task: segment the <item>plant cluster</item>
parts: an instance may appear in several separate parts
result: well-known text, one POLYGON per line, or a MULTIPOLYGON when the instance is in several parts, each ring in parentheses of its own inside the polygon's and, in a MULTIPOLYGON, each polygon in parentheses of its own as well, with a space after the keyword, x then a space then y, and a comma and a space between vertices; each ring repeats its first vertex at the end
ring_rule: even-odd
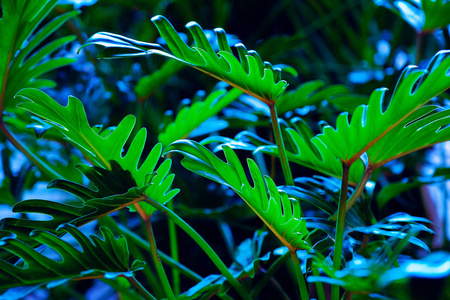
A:
MULTIPOLYGON (((1 2, 0 33, 0 114, 2 177, 0 191, 3 217, 0 221, 0 299, 42 298, 197 299, 439 299, 450 299, 450 259, 448 229, 447 189, 444 182, 450 174, 448 165, 429 162, 435 153, 421 150, 450 140, 450 111, 446 91, 450 86, 450 4, 446 0, 398 1, 279 1, 259 20, 253 19, 253 34, 245 21, 232 35, 221 28, 206 31, 195 21, 187 22, 188 35, 177 30, 163 14, 181 22, 187 17, 227 27, 256 4, 228 1, 111 1, 108 7, 96 1, 6 0, 1 2), (248 49, 242 42, 253 41, 258 51, 248 49), (125 18, 130 21, 111 25, 111 20, 125 18), (154 29, 144 18, 151 13, 154 29), (281 17, 291 28, 277 22, 281 17), (436 200, 441 202, 441 218, 436 200)), ((449 155, 442 145, 442 162, 449 155)))

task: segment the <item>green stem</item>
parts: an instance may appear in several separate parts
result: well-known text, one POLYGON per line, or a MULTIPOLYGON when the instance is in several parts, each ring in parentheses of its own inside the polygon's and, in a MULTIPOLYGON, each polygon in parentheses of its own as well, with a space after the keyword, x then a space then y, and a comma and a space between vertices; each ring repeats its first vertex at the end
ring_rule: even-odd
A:
POLYGON ((139 281, 136 280, 134 276, 130 276, 132 277, 125 277, 136 290, 142 295, 144 299, 153 300, 158 300, 142 286, 139 281))
MULTIPOLYGON (((175 224, 170 218, 168 221, 169 236, 171 253, 171 257, 175 262, 179 262, 179 254, 178 249, 177 234, 175 224)), ((176 269, 172 269, 172 280, 174 289, 174 293, 177 295, 181 293, 180 278, 180 272, 176 269)), ((172 200, 167 203, 168 208, 172 210, 174 209, 174 205, 172 200)))
MULTIPOLYGON (((318 300, 326 300, 326 298, 324 288, 322 282, 320 282, 316 281, 315 283, 317 295, 318 300)), ((312 272, 313 276, 320 276, 320 272, 317 268, 313 267, 312 268, 312 272)))
MULTIPOLYGON (((345 223, 346 207, 347 201, 348 185, 349 173, 350 165, 343 163, 343 171, 339 202, 338 211, 338 217, 336 225, 336 230, 334 250, 333 259, 333 270, 340 270, 341 266, 341 260, 343 243, 344 235, 345 223)), ((339 295, 340 289, 339 285, 332 285, 332 289, 331 300, 340 300, 339 295)))
POLYGON ((272 123, 273 130, 275 137, 276 143, 278 148, 283 172, 285 180, 287 185, 294 185, 294 183, 287 156, 285 149, 282 135, 278 120, 277 112, 274 103, 269 105, 272 123))
MULTIPOLYGON (((150 248, 148 243, 138 235, 123 225, 115 222, 112 218, 102 218, 101 221, 107 223, 104 225, 110 228, 115 228, 119 233, 124 235, 127 239, 131 241, 138 246, 146 251, 150 252, 150 248)), ((158 250, 158 254, 162 262, 168 266, 177 269, 180 273, 196 283, 200 282, 204 278, 198 274, 184 265, 178 262, 173 260, 170 256, 158 250)))
POLYGON ((173 220, 175 224, 188 234, 200 247, 211 260, 219 270, 226 279, 227 279, 231 286, 233 286, 240 295, 242 299, 251 300, 249 295, 238 281, 230 272, 226 266, 220 258, 210 246, 195 230, 176 214, 166 207, 158 202, 153 200, 147 197, 144 201, 149 204, 156 208, 163 213, 173 220))
POLYGON ((56 171, 38 157, 30 150, 17 139, 15 137, 12 132, 10 132, 3 120, 0 120, 0 130, 14 147, 24 154, 32 163, 38 167, 40 171, 44 173, 52 179, 57 178, 66 178, 56 171))
MULTIPOLYGON (((354 205, 365 189, 365 185, 369 180, 373 172, 372 165, 368 165, 365 170, 363 176, 360 181, 357 187, 354 191, 349 199, 346 204, 346 212, 354 205)), ((337 219, 337 213, 335 213, 331 218, 331 220, 336 221, 337 219)))
POLYGON ((148 237, 151 254, 157 273, 162 285, 164 291, 166 295, 170 300, 174 300, 176 299, 173 292, 161 261, 159 256, 151 222, 151 216, 146 215, 140 206, 137 203, 136 205, 135 205, 137 209, 144 221, 148 237))
POLYGON ((300 299, 309 299, 309 295, 307 286, 301 268, 300 262, 296 252, 295 250, 293 251, 289 251, 290 254, 294 265, 294 268, 300 292, 300 299))
POLYGON ((256 299, 259 294, 262 290, 267 284, 269 280, 273 277, 276 271, 286 262, 289 257, 289 252, 286 252, 277 259, 269 268, 266 272, 263 277, 260 281, 255 287, 249 295, 253 298, 251 299, 256 299))

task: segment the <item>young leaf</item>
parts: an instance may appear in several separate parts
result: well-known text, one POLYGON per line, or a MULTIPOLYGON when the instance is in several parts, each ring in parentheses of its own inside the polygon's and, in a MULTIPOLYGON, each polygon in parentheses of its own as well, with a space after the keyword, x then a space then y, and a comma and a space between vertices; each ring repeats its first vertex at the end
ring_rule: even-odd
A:
POLYGON ((108 228, 101 227, 102 238, 91 236, 91 240, 81 233, 76 227, 67 224, 62 226, 58 229, 73 236, 81 247, 81 252, 73 246, 52 233, 40 230, 36 230, 31 233, 32 239, 49 247, 59 254, 60 259, 49 258, 18 239, 5 238, 0 241, 0 248, 16 255, 23 260, 27 266, 15 265, 0 259, 0 289, 28 285, 39 285, 57 281, 57 285, 74 278, 98 276, 109 278, 120 276, 132 276, 133 272, 142 269, 144 263, 136 260, 130 265, 130 256, 126 240, 122 235, 117 240, 108 228))
POLYGON ((216 34, 220 50, 216 53, 201 27, 196 22, 191 22, 186 25, 195 40, 196 47, 190 47, 184 42, 168 20, 162 16, 155 16, 151 20, 156 26, 161 35, 165 40, 170 51, 166 50, 157 44, 145 43, 111 33, 101 32, 93 35, 83 47, 90 45, 99 45, 105 47, 99 54, 99 58, 115 58, 155 54, 175 59, 225 82, 266 103, 277 100, 283 93, 287 87, 287 83, 280 79, 281 70, 274 68, 269 62, 263 62, 256 51, 248 51, 243 44, 236 45, 239 53, 239 59, 233 55, 224 30, 219 28, 214 30, 216 34))
POLYGON ((244 169, 237 156, 232 149, 228 147, 224 147, 224 152, 228 163, 224 162, 206 148, 195 141, 187 140, 180 140, 173 143, 166 148, 164 154, 175 152, 182 153, 185 157, 182 161, 182 165, 187 169, 202 176, 230 187, 241 197, 269 228, 283 243, 287 247, 292 250, 309 248, 310 247, 304 239, 308 233, 305 222, 301 217, 299 204, 295 199, 290 199, 286 193, 278 190, 275 184, 271 178, 267 176, 263 177, 259 169, 254 161, 249 158, 247 161, 250 173, 253 180, 253 187, 249 182, 246 176, 244 169))
POLYGON ((183 108, 177 115, 174 121, 167 126, 163 132, 158 135, 158 140, 162 143, 164 147, 177 140, 185 138, 197 127, 211 117, 215 115, 221 110, 241 95, 241 91, 237 89, 233 89, 228 92, 223 89, 212 92, 204 101, 194 103, 194 104, 189 107, 183 108))
MULTIPOLYGON (((74 97, 70 97, 67 106, 62 106, 42 91, 34 89, 24 89, 16 95, 30 102, 20 103, 20 107, 38 115, 60 132, 89 158, 92 163, 107 170, 112 170, 111 161, 116 161, 123 170, 130 172, 138 188, 146 186, 145 195, 161 203, 165 203, 172 199, 179 191, 169 189, 175 175, 169 175, 171 160, 167 159, 155 170, 158 161, 161 155, 162 149, 161 144, 156 144, 146 158, 140 163, 147 135, 145 128, 140 129, 131 142, 126 154, 122 155, 123 149, 135 125, 135 117, 131 115, 126 116, 115 129, 105 137, 98 134, 89 124, 81 101, 74 97), (148 182, 148 175, 157 172, 156 176, 151 177, 151 182, 148 182)), ((153 212, 154 208, 142 203, 149 212, 153 212)))
POLYGON ((342 161, 349 164, 354 162, 366 151, 369 158, 369 163, 379 165, 390 160, 428 146, 445 139, 444 134, 435 133, 448 123, 447 113, 435 113, 426 118, 431 109, 421 108, 424 104, 450 87, 450 51, 441 51, 435 55, 426 70, 411 66, 405 69, 390 100, 388 108, 383 111, 383 102, 386 89, 378 89, 373 92, 367 105, 360 106, 354 111, 350 123, 348 119, 348 113, 340 114, 337 120, 336 129, 326 125, 322 133, 315 138, 322 142, 342 161), (405 143, 396 149, 398 139, 405 143), (379 153, 383 155, 380 160, 379 153))

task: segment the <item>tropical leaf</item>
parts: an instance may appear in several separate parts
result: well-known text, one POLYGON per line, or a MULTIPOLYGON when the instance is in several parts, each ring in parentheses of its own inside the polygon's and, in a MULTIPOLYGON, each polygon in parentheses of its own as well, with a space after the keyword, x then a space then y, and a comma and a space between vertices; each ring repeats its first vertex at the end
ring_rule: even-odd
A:
POLYGON ((99 45, 105 47, 99 54, 99 58, 112 58, 136 56, 155 54, 175 59, 225 82, 266 103, 277 100, 287 87, 287 83, 281 79, 281 70, 273 67, 269 62, 263 62, 256 51, 247 51, 244 45, 240 44, 235 45, 239 54, 239 58, 233 55, 224 30, 219 28, 215 29, 219 47, 219 52, 214 51, 203 30, 197 23, 191 22, 186 25, 194 38, 196 47, 189 47, 175 30, 169 21, 164 16, 154 16, 152 21, 166 42, 170 52, 163 48, 158 44, 145 43, 111 33, 101 32, 93 35, 84 46, 93 45, 99 45))
POLYGON ((71 279, 96 276, 108 278, 113 278, 119 276, 133 276, 133 272, 142 269, 144 263, 136 260, 130 265, 130 256, 126 240, 122 235, 117 240, 108 228, 100 227, 102 237, 92 236, 88 238, 72 225, 64 224, 57 229, 72 235, 81 247, 82 252, 53 233, 35 229, 31 234, 31 238, 37 242, 48 246, 59 254, 59 258, 54 259, 44 255, 18 239, 8 238, 1 239, 0 248, 15 255, 22 260, 24 264, 20 263, 14 265, 9 262, 0 259, 0 289, 29 285, 40 285, 52 282, 51 287, 71 279))
POLYGON ((50 182, 48 187, 62 190, 71 193, 81 200, 82 205, 60 203, 51 201, 35 199, 18 202, 13 208, 13 212, 22 213, 31 213, 47 215, 52 218, 38 218, 36 221, 27 217, 21 218, 5 218, 0 221, 0 236, 3 235, 13 233, 21 240, 30 244, 33 242, 28 238, 32 230, 37 229, 53 232, 61 225, 66 223, 74 225, 78 227, 118 210, 141 201, 145 198, 144 192, 147 187, 138 188, 129 171, 124 171, 117 162, 111 161, 112 170, 111 171, 95 166, 93 167, 82 164, 78 164, 75 168, 88 178, 93 188, 87 188, 77 183, 61 179, 57 179, 50 182))
MULTIPOLYGON (((288 160, 291 162, 299 164, 324 174, 338 178, 342 177, 342 164, 325 144, 315 137, 310 127, 301 118, 292 118, 290 124, 293 126, 284 128, 284 138, 288 160)), ((226 145, 234 149, 249 150, 255 153, 261 152, 267 154, 277 157, 279 156, 278 147, 273 143, 260 137, 253 132, 243 131, 236 135, 234 139, 223 137, 210 137, 205 139, 200 143, 205 144, 213 142, 218 142, 222 144, 217 146, 216 151, 226 145)), ((361 161, 357 161, 351 167, 349 176, 349 180, 352 185, 356 185, 360 181, 365 167, 361 161)))
POLYGON ((177 115, 174 121, 167 126, 162 133, 158 134, 158 140, 165 146, 166 146, 175 141, 180 139, 187 138, 191 132, 208 119, 216 114, 242 94, 241 90, 233 89, 228 92, 224 89, 213 91, 204 101, 197 102, 188 107, 184 107, 177 115))
POLYGON ((441 51, 434 56, 427 69, 418 69, 413 66, 406 68, 399 80, 387 108, 383 110, 386 89, 378 89, 373 92, 367 105, 360 106, 354 112, 349 123, 348 113, 340 114, 337 120, 336 129, 328 125, 323 129, 323 133, 314 138, 322 142, 344 163, 350 164, 356 161, 363 153, 367 151, 369 163, 377 167, 391 160, 448 139, 445 135, 446 129, 448 111, 433 112, 437 107, 421 107, 428 101, 450 87, 450 51, 441 51))
MULTIPOLYGON (((135 125, 135 116, 129 115, 124 118, 116 128, 104 137, 89 125, 82 103, 74 97, 70 97, 67 106, 62 106, 42 91, 34 89, 24 89, 16 95, 30 102, 18 104, 21 108, 25 109, 42 118, 60 132, 84 154, 94 165, 99 166, 107 170, 112 170, 110 161, 117 161, 123 170, 130 172, 138 188, 146 187, 145 194, 152 199, 161 203, 165 203, 171 199, 177 194, 178 190, 170 188, 174 175, 169 173, 172 160, 166 159, 156 170, 155 168, 162 152, 162 144, 156 144, 145 158, 141 158, 147 135, 145 128, 140 129, 131 142, 126 154, 122 155, 124 146, 130 139, 130 135, 135 125), (148 176, 156 172, 156 176, 148 176)), ((153 207, 143 203, 148 213, 155 212, 153 207)))
POLYGON ((0 20, 0 32, 2 32, 2 37, 0 41, 0 72, 1 92, 0 101, 5 104, 4 108, 9 109, 14 107, 12 101, 15 94, 21 89, 27 87, 33 87, 38 88, 54 86, 53 81, 46 79, 37 79, 42 75, 50 71, 60 67, 65 66, 75 61, 74 59, 62 57, 48 60, 48 56, 55 52, 67 43, 73 40, 74 36, 63 37, 41 46, 46 39, 69 19, 77 15, 79 11, 72 11, 57 17, 45 25, 36 33, 35 32, 45 18, 56 4, 59 0, 7 0, 2 2, 2 17, 0 20))
POLYGON ((290 199, 286 193, 278 190, 276 185, 270 177, 266 176, 263 177, 259 169, 254 161, 250 159, 247 160, 250 173, 253 180, 253 187, 249 182, 246 176, 244 169, 237 156, 231 148, 225 146, 223 149, 227 160, 226 164, 205 147, 194 141, 188 140, 180 140, 173 143, 166 148, 164 154, 175 152, 183 154, 185 157, 182 161, 182 165, 187 169, 202 176, 230 187, 240 196, 270 229, 290 250, 303 249, 310 247, 305 240, 308 233, 305 227, 306 225, 302 218, 299 204, 295 199, 290 199))

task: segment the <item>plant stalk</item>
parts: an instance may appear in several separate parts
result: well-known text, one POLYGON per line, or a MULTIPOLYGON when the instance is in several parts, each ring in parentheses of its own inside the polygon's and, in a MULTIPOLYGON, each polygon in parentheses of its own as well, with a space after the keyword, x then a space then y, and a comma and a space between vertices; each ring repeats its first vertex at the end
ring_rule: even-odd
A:
MULTIPOLYGON (((341 261, 343 242, 344 237, 345 221, 346 210, 347 200, 348 184, 349 174, 350 165, 343 163, 343 170, 341 186, 339 202, 338 211, 338 216, 336 226, 336 230, 333 260, 333 270, 340 270, 341 266, 341 261)), ((339 300, 340 289, 339 285, 332 285, 331 300, 339 300)))
POLYGON ((309 295, 308 290, 305 279, 302 272, 300 263, 299 259, 297 255, 297 251, 295 250, 289 250, 294 266, 294 268, 299 288, 300 292, 300 299, 309 299, 309 295))
POLYGON ((275 137, 276 142, 279 152, 280 159, 285 180, 287 185, 294 185, 293 179, 286 153, 282 135, 278 120, 277 111, 274 103, 269 104, 270 111, 273 130, 275 137))
POLYGON ((144 221, 148 237, 151 253, 156 269, 157 273, 162 285, 164 291, 168 299, 172 300, 176 299, 173 291, 171 287, 158 253, 155 239, 151 222, 151 217, 146 214, 140 206, 139 204, 135 204, 136 208, 144 221))
POLYGON ((24 145, 14 136, 12 132, 10 132, 3 120, 0 120, 0 130, 14 147, 25 155, 33 164, 37 166, 40 171, 44 173, 52 179, 57 178, 66 178, 59 173, 50 166, 43 161, 24 145))
POLYGON ((151 300, 158 300, 142 286, 139 281, 136 280, 134 276, 130 276, 132 277, 125 277, 136 290, 142 295, 144 299, 151 300))
POLYGON ((160 203, 152 199, 147 197, 144 201, 157 209, 162 212, 170 218, 178 226, 190 236, 200 247, 211 260, 230 284, 230 285, 234 287, 241 297, 243 299, 247 300, 251 300, 249 295, 235 277, 231 273, 221 259, 206 241, 189 225, 185 221, 172 211, 160 203))
MULTIPOLYGON (((372 165, 368 165, 365 170, 361 179, 357 187, 354 191, 349 199, 346 204, 346 212, 354 205, 365 189, 365 185, 369 180, 372 174, 373 170, 372 165)), ((335 213, 331 218, 331 220, 336 221, 337 219, 337 213, 335 213)))
MULTIPOLYGON (((178 245, 176 228, 175 223, 171 220, 169 218, 168 223, 169 234, 170 244, 170 253, 171 257, 175 262, 179 262, 179 258, 178 245)), ((180 278, 180 273, 177 268, 173 268, 172 271, 172 280, 174 289, 174 293, 177 295, 181 293, 180 278)), ((174 209, 174 205, 172 200, 167 203, 168 208, 172 210, 174 209)))

